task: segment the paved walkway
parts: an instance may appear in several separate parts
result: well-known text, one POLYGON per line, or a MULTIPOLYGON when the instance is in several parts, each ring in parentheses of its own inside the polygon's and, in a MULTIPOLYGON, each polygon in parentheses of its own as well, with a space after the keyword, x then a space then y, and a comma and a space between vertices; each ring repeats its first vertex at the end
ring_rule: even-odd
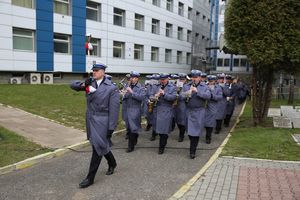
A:
POLYGON ((195 183, 190 189, 180 200, 256 200, 260 199, 261 200, 300 200, 300 162, 276 161, 253 159, 234 158, 226 157, 222 157, 217 159, 199 179, 195 183))
POLYGON ((27 138, 36 143, 40 144, 45 147, 54 148, 60 148, 78 143, 84 141, 86 138, 86 134, 82 131, 75 129, 66 127, 62 125, 49 120, 29 113, 15 108, 0 105, 0 126, 17 133, 27 138))

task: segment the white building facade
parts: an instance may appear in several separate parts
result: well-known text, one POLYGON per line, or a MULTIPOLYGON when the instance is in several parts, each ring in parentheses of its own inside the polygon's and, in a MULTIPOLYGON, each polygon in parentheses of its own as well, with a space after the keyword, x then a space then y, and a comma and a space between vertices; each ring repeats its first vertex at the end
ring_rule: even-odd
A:
POLYGON ((0 36, 1 45, 0 54, 0 72, 53 72, 84 73, 89 72, 92 62, 103 63, 109 66, 108 73, 125 73, 134 70, 144 73, 151 73, 166 72, 170 73, 189 72, 191 68, 192 52, 192 20, 190 16, 190 11, 193 7, 193 0, 112 0, 94 0, 90 1, 78 0, 0 0, 0 25, 1 29, 0 36), (90 33, 92 37, 92 42, 94 49, 91 56, 87 58, 85 50, 86 33, 90 33))

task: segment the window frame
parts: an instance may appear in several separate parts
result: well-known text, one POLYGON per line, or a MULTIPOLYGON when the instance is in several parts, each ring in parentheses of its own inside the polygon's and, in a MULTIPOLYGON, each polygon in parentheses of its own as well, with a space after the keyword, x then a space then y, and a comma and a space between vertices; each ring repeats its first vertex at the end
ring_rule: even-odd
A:
POLYGON ((160 0, 156 0, 152 0, 152 5, 159 7, 160 7, 160 0), (156 3, 153 2, 155 1, 156 3))
POLYGON ((182 60, 183 52, 181 51, 177 51, 176 60, 177 65, 178 64, 182 64, 182 60))
POLYGON ((166 23, 166 35, 165 33, 166 37, 172 38, 173 26, 171 23, 166 23), (167 34, 169 31, 169 35, 167 34), (171 26, 168 26, 169 25, 171 26))
POLYGON ((18 51, 31 52, 35 52, 35 32, 34 30, 21 28, 16 27, 12 27, 12 40, 13 44, 12 46, 14 51, 18 51), (24 49, 18 49, 14 48, 14 37, 25 38, 33 39, 32 40, 32 50, 24 49), (14 30, 17 31, 17 30, 22 31, 26 31, 31 32, 31 36, 25 35, 16 34, 15 35, 14 30))
POLYGON ((117 26, 125 27, 126 26, 125 19, 126 15, 126 11, 122 9, 115 7, 114 6, 113 17, 113 24, 117 26), (116 24, 115 17, 121 17, 122 21, 121 19, 122 25, 116 24), (118 10, 122 12, 121 14, 117 13, 116 14, 116 10, 118 10))
POLYGON ((90 44, 91 43, 93 47, 93 49, 94 50, 96 45, 97 53, 98 54, 94 55, 94 51, 93 51, 92 52, 91 56, 100 57, 101 57, 101 39, 97 38, 91 38, 90 44), (95 43, 91 40, 96 40, 96 43, 95 43))
POLYGON ((86 13, 89 13, 88 12, 88 10, 93 10, 97 12, 97 18, 96 20, 92 19, 89 19, 87 16, 87 14, 86 14, 86 19, 89 20, 101 22, 101 3, 99 3, 91 1, 88 0, 86 3, 86 13), (97 7, 98 8, 90 7, 88 4, 88 2, 96 5, 97 7))
POLYGON ((21 2, 18 0, 14 1, 16 0, 11 0, 11 4, 15 6, 23 7, 24 8, 34 9, 35 7, 35 0, 26 0, 31 2, 31 7, 24 6, 19 4, 17 4, 21 2))
POLYGON ((192 16, 193 12, 192 14, 193 10, 191 7, 188 7, 188 19, 192 20, 192 16))
POLYGON ((179 27, 178 25, 177 34, 177 39, 179 40, 183 40, 183 27, 179 27))
POLYGON ((184 16, 184 3, 180 2, 178 2, 178 15, 183 16, 184 16))
POLYGON ((54 33, 53 35, 53 39, 54 49, 53 49, 55 54, 71 54, 71 36, 66 34, 58 33, 54 33), (63 43, 67 43, 68 46, 68 51, 67 53, 61 52, 55 52, 55 42, 63 43), (55 35, 56 36, 58 35, 63 36, 67 36, 67 41, 62 39, 55 39, 55 35))
POLYGON ((166 8, 168 11, 173 12, 174 3, 173 0, 166 0, 166 8))
POLYGON ((113 41, 113 58, 120 59, 125 59, 125 42, 117 41, 113 41), (121 57, 115 57, 114 52, 116 49, 120 49, 121 51, 121 57), (116 46, 115 43, 120 43, 121 45, 121 47, 116 46))
POLYGON ((138 60, 143 61, 144 59, 144 45, 138 44, 134 44, 134 60, 138 60), (140 58, 136 58, 136 52, 139 52, 140 58), (136 48, 139 47, 141 48, 136 48))
POLYGON ((191 54, 192 53, 188 52, 186 54, 186 64, 190 65, 192 60, 191 58, 191 54))
POLYGON ((70 16, 71 15, 71 11, 70 0, 54 0, 53 3, 54 3, 53 8, 53 12, 57 14, 65 15, 70 16), (58 12, 55 10, 55 3, 59 3, 66 4, 68 5, 67 14, 58 12))
POLYGON ((142 15, 135 13, 135 30, 144 31, 144 15, 142 15), (137 25, 138 21, 140 23, 141 29, 137 29, 137 25), (137 19, 137 16, 141 17, 141 19, 137 19))
POLYGON ((172 49, 165 49, 165 63, 172 63, 172 49))
POLYGON ((153 47, 152 45, 151 50, 151 62, 159 62, 159 47, 153 47), (156 56, 156 59, 152 59, 154 58, 153 54, 154 56, 154 52, 156 56))
POLYGON ((152 18, 152 20, 151 33, 156 34, 160 35, 158 34, 160 34, 159 28, 160 30, 160 20, 159 20, 152 18), (154 21, 155 19, 156 23, 154 21), (156 31, 154 31, 155 28, 156 31))

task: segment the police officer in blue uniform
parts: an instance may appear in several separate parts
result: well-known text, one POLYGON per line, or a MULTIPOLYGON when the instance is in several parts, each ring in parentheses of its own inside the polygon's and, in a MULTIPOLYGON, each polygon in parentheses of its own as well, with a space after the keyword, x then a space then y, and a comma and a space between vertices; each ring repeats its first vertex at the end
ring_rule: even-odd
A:
POLYGON ((179 133, 178 142, 183 142, 186 129, 186 106, 185 99, 180 96, 180 93, 184 85, 187 84, 187 74, 185 73, 179 73, 178 76, 179 80, 177 82, 177 97, 176 104, 174 108, 175 112, 175 120, 179 130, 179 133))
POLYGON ((93 151, 88 174, 87 176, 79 185, 80 188, 86 188, 94 183, 94 179, 103 155, 106 159, 109 167, 105 175, 110 175, 114 173, 114 169, 116 168, 117 164, 112 152, 111 151, 111 146, 109 142, 113 132, 117 125, 119 112, 120 102, 120 96, 118 88, 109 80, 105 77, 105 70, 107 66, 100 64, 94 64, 92 68, 93 72, 93 78, 89 78, 84 81, 72 81, 71 88, 77 91, 86 91, 87 108, 86 113, 86 121, 87 137, 90 142, 92 146, 93 151))
POLYGON ((226 78, 226 83, 224 89, 224 91, 227 95, 226 100, 227 98, 226 115, 224 121, 224 125, 225 127, 229 127, 229 124, 233 113, 235 108, 236 100, 236 93, 237 89, 235 83, 233 83, 233 78, 231 75, 227 75, 226 78))
POLYGON ((218 103, 223 97, 222 88, 216 84, 215 83, 217 77, 213 75, 208 75, 207 78, 208 83, 207 84, 209 89, 211 93, 211 97, 207 102, 206 110, 205 115, 205 119, 206 139, 206 143, 209 144, 211 143, 211 137, 213 130, 216 125, 216 116, 218 111, 219 113, 218 107, 218 103))
POLYGON ((153 128, 153 129, 157 135, 158 133, 160 137, 159 145, 159 149, 158 154, 163 154, 167 143, 168 135, 171 131, 172 130, 173 108, 173 102, 175 101, 176 97, 176 88, 173 84, 169 84, 169 74, 165 73, 161 73, 163 74, 160 74, 160 84, 156 86, 153 90, 152 97, 153 98, 157 99, 156 105, 153 110, 154 119, 153 128))
POLYGON ((187 111, 187 132, 189 136, 190 142, 190 158, 194 160, 196 152, 199 140, 199 136, 203 133, 205 118, 205 108, 206 100, 208 100, 212 97, 208 87, 205 83, 201 82, 201 71, 197 70, 192 70, 191 72, 192 82, 188 84, 184 85, 182 90, 181 95, 186 101, 187 111))
POLYGON ((218 79, 217 82, 218 82, 217 84, 222 90, 223 97, 222 98, 217 104, 217 109, 218 111, 216 115, 216 123, 215 134, 219 134, 222 128, 222 123, 226 115, 227 100, 226 98, 228 94, 228 91, 224 89, 225 85, 225 75, 224 73, 216 75, 218 79))
POLYGON ((133 151, 138 139, 138 135, 141 128, 142 105, 142 103, 144 100, 146 95, 144 87, 138 82, 139 80, 140 75, 138 72, 132 71, 130 74, 130 84, 126 89, 126 93, 123 98, 123 102, 125 102, 126 107, 125 111, 124 116, 124 120, 126 125, 126 129, 129 131, 129 135, 128 146, 127 152, 131 152, 133 151))

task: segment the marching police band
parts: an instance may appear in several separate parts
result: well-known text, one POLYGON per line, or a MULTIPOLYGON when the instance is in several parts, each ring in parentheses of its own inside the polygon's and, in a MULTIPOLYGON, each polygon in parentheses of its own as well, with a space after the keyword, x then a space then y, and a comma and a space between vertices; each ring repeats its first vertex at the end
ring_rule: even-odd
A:
POLYGON ((87 178, 79 186, 83 188, 92 184, 102 157, 103 156, 107 159, 109 167, 107 175, 113 174, 116 162, 110 148, 112 144, 110 139, 113 131, 116 126, 119 107, 118 101, 121 99, 122 107, 122 118, 125 123, 127 132, 128 146, 126 152, 131 153, 135 148, 141 128, 142 115, 144 115, 147 121, 146 132, 152 128, 152 132, 150 140, 153 141, 159 136, 159 141, 158 154, 164 154, 169 135, 173 130, 176 123, 179 130, 178 138, 178 142, 182 142, 186 132, 190 141, 190 158, 195 159, 200 136, 205 134, 206 143, 210 144, 212 140, 212 133, 215 128, 215 134, 219 134, 223 125, 228 128, 233 113, 239 88, 232 76, 223 74, 213 75, 208 75, 198 70, 192 70, 189 77, 186 73, 181 73, 172 76, 166 73, 155 74, 146 76, 145 84, 143 85, 139 82, 140 73, 135 71, 130 72, 120 83, 122 87, 118 89, 112 81, 110 76, 105 73, 105 65, 97 64, 93 64, 93 76, 84 81, 74 81, 71 86, 73 90, 85 90, 87 101, 87 134, 93 149, 93 153, 87 178), (96 75, 100 69, 100 76, 96 75))

